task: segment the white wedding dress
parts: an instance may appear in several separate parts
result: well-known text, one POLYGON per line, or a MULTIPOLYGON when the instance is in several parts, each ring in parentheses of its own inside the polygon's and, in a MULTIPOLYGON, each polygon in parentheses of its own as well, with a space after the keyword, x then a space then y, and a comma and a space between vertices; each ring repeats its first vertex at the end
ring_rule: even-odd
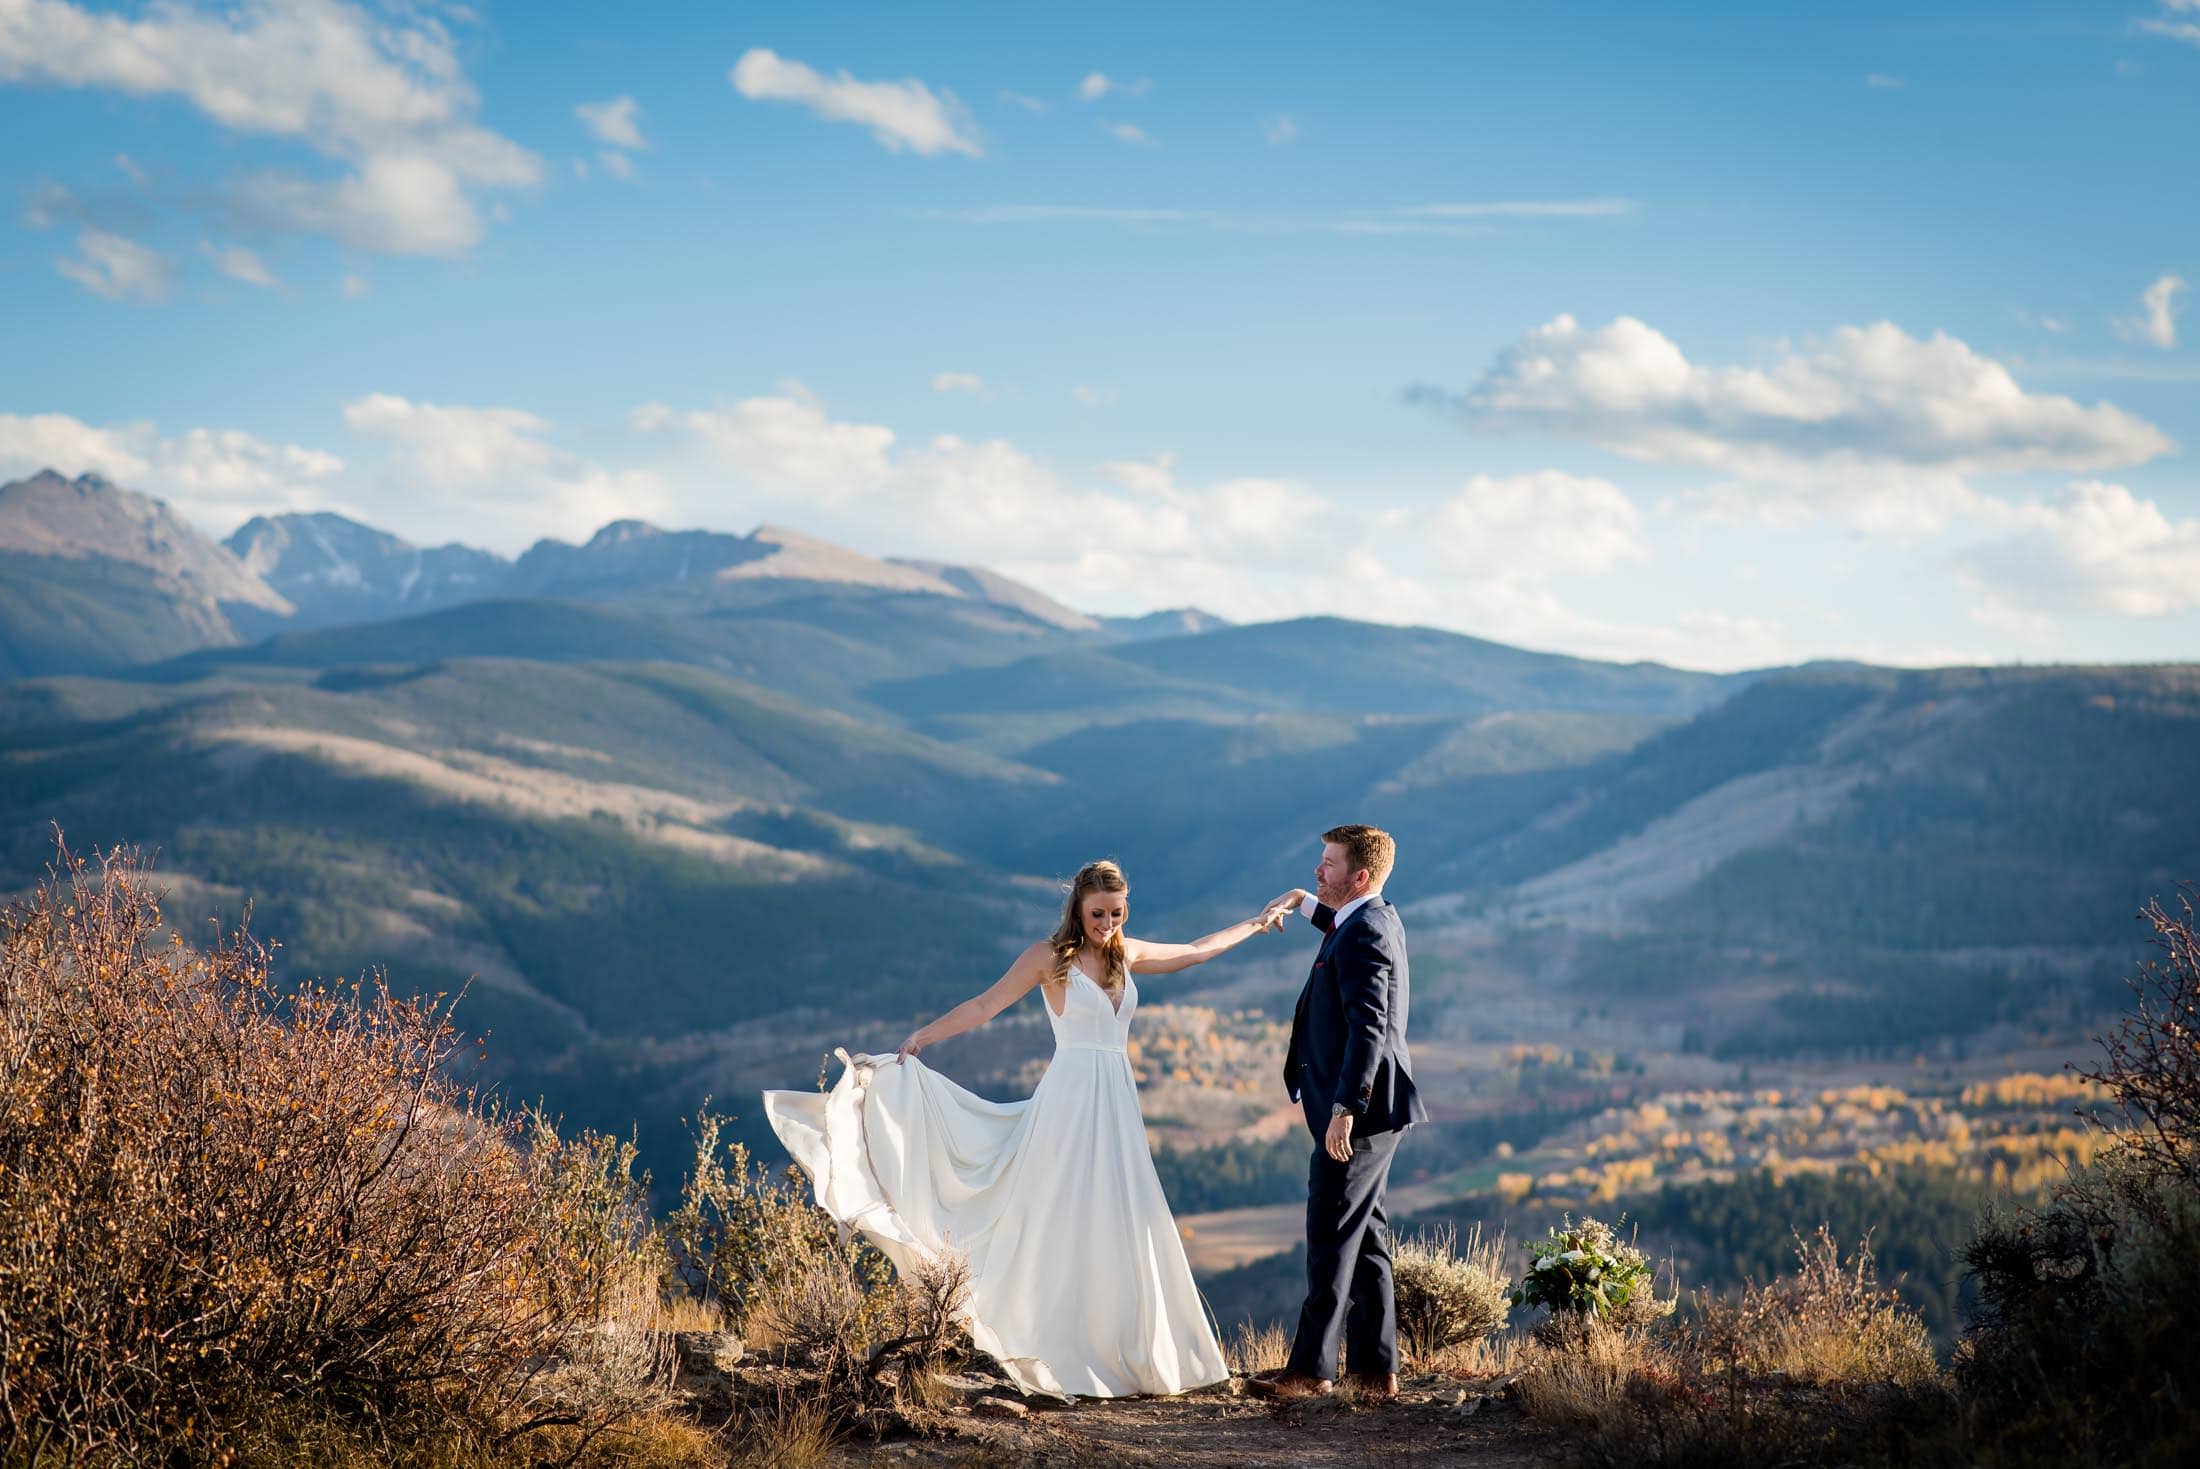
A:
POLYGON ((1072 965, 1062 1014, 1047 1003, 1056 1045, 1048 1069, 1028 1101, 1000 1103, 978 1097, 915 1059, 839 1053, 846 1067, 830 1092, 763 1092, 766 1115, 780 1139, 813 1180, 817 1202, 844 1225, 859 1229, 902 1270, 950 1249, 968 1257, 971 1284, 966 1319, 974 1341, 1026 1391, 1106 1397, 1180 1392, 1223 1381, 1229 1373, 1152 1162, 1126 1045, 1137 989, 1127 978, 1120 1011, 1097 984, 1072 965))

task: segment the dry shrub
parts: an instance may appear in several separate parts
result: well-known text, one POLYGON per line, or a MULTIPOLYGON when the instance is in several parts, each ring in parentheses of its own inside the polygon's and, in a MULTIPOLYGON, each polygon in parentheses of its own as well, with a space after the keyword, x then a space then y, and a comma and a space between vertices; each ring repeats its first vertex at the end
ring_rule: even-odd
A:
POLYGON ((929 1258, 898 1279, 888 1324, 889 1338, 870 1347, 870 1371, 876 1379, 889 1363, 896 1365, 897 1394, 904 1406, 936 1411, 945 1406, 949 1396, 938 1376, 950 1357, 973 1349, 965 1323, 970 1283, 968 1260, 958 1252, 929 1258))
POLYGON ((1287 1365, 1291 1344, 1291 1335, 1278 1325, 1257 1326, 1248 1318, 1238 1325, 1226 1346, 1226 1361, 1231 1370, 1240 1375, 1249 1376, 1255 1373, 1280 1369, 1287 1365))
POLYGON ((527 1173, 538 1226, 536 1245, 538 1273, 548 1289, 561 1294, 560 1304, 591 1325, 571 1335, 542 1383, 542 1398, 564 1410, 537 1416, 566 1418, 586 1431, 600 1431, 663 1411, 670 1403, 678 1363, 661 1288, 670 1264, 666 1244, 647 1207, 648 1175, 635 1173, 638 1143, 584 1130, 566 1139, 547 1116, 531 1111, 525 1129, 527 1173))
POLYGON ((2135 1003, 2113 1034, 2099 1038, 2105 1054, 2101 1068, 2077 1075, 2107 1090, 2122 1121, 2116 1141, 2130 1177, 2141 1181, 2125 1201, 2125 1208, 2152 1214, 2158 1224, 2168 1216, 2153 1203, 2167 1195, 2152 1185, 2175 1182, 2185 1191, 2200 1190, 2200 923, 2196 923, 2194 899, 2200 888, 2185 883, 2173 911, 2154 898, 2139 915, 2154 931, 2150 942, 2163 957, 2145 962, 2129 983, 2135 1003))
POLYGON ((1561 1344, 1542 1340, 1524 1351, 1517 1391, 1520 1406, 1531 1416, 1565 1429, 1580 1430, 1625 1414, 1628 1382, 1640 1368, 1664 1364, 1645 1331, 1612 1326, 1584 1312, 1578 1329, 1561 1344))
POLYGON ((933 1257, 898 1278, 884 1255, 812 1204, 807 1186, 793 1168, 775 1180, 756 1168, 741 1143, 721 1144, 723 1121, 705 1106, 696 1125, 696 1160, 678 1209, 667 1222, 667 1281, 676 1310, 713 1309, 754 1348, 775 1352, 813 1376, 817 1387, 799 1411, 773 1407, 748 1426, 749 1452, 778 1461, 807 1451, 814 1419, 828 1437, 848 1430, 885 1431, 907 1410, 937 1410, 948 1396, 937 1376, 951 1358, 971 1350, 964 1322, 969 1286, 968 1261, 957 1253, 933 1257))
POLYGON ((1749 1290, 1738 1303, 1713 1303, 1697 1328, 1679 1332, 1611 1322, 1590 1313, 1567 1313, 1541 1325, 1516 1358, 1518 1401, 1527 1414, 1563 1431, 1569 1459, 1594 1465, 1732 1466, 1914 1461, 1908 1447, 1929 1437, 1931 1422, 1947 1417, 1947 1396, 1921 1326, 1876 1285, 1867 1252, 1846 1266, 1824 1231, 1802 1249, 1802 1272, 1749 1290))
POLYGON ((684 1183, 681 1206, 664 1224, 668 1293, 699 1301, 720 1312, 728 1329, 748 1334, 760 1306, 771 1302, 770 1320, 756 1323, 768 1333, 788 1327, 800 1333, 828 1307, 846 1311, 840 1328, 856 1340, 867 1340, 894 1303, 893 1274, 884 1256, 855 1235, 844 1241, 839 1225, 810 1201, 808 1188, 795 1168, 774 1180, 753 1163, 746 1146, 736 1141, 720 1146, 725 1116, 710 1112, 707 1098, 697 1118, 694 1169, 684 1183))
POLYGON ((865 1375, 870 1334, 863 1323, 873 1315, 866 1285, 846 1255, 829 1248, 804 1257, 779 1273, 754 1296, 749 1316, 752 1342, 779 1351, 788 1361, 805 1365, 819 1374, 828 1395, 839 1396, 865 1375))
POLYGON ((1908 1463, 1900 1451, 1904 1435, 1888 1430, 1902 1420, 1884 1406, 1817 1389, 1763 1389, 1744 1394, 1705 1373, 1705 1363, 1683 1340, 1640 1327, 1616 1327, 1590 1316, 1569 1332, 1563 1345, 1533 1340, 1521 1349, 1515 1399, 1527 1415, 1558 1431, 1561 1461, 1619 1469, 1623 1466, 1672 1466, 1677 1469, 1742 1469, 1816 1463, 1908 1463))
POLYGON ((825 1404, 815 1397, 782 1390, 775 1396, 770 1406, 751 1413, 737 1442, 734 1463, 753 1469, 815 1469, 826 1461, 835 1441, 835 1427, 825 1404))
POLYGON ((1497 1334, 1448 1346, 1421 1358, 1414 1359, 1414 1366, 1419 1370, 1459 1379, 1485 1379, 1510 1374, 1516 1366, 1526 1339, 1509 1334, 1497 1334))
POLYGON ((459 1080, 460 1042, 443 1001, 398 1000, 380 984, 278 991, 268 983, 268 951, 241 930, 197 951, 164 929, 158 898, 132 855, 111 852, 93 868, 62 849, 52 878, 0 920, 0 1451, 26 1456, 137 1455, 158 1445, 224 1458, 278 1401, 341 1424, 398 1425, 421 1440, 512 1437, 555 1422, 590 1432, 592 1408, 556 1400, 547 1372, 602 1316, 620 1278, 607 1248, 572 1243, 594 1230, 585 1207, 538 1192, 546 1161, 523 1147, 529 1128, 459 1080))
POLYGON ((1414 1364, 1425 1367, 1448 1349, 1476 1342, 1504 1325, 1510 1313, 1510 1287, 1503 1266, 1504 1237, 1484 1241, 1478 1224, 1470 1234, 1464 1251, 1460 1250, 1456 1228, 1447 1224, 1402 1241, 1392 1255, 1397 1328, 1403 1347, 1414 1364))
POLYGON ((2104 1064, 2079 1075, 2108 1089, 2117 1113, 2112 1143, 2090 1168, 2070 1176, 2044 1207, 1987 1214, 1962 1257, 1978 1285, 1980 1304, 1955 1367, 1962 1390, 1962 1448, 1970 1457, 2012 1465, 2116 1463, 2182 1465, 2200 1457, 2200 1337, 2187 1317, 2200 1296, 2200 959, 2193 887, 2186 885, 2174 910, 2152 901, 2142 913, 2161 957, 2145 964, 2131 981, 2135 1002, 2113 1034, 2102 1038, 2104 1064))
POLYGON ((1800 1384, 1890 1381, 1909 1388, 1936 1384, 1941 1374, 1925 1326, 1892 1289, 1880 1288, 1867 1238, 1846 1263, 1824 1224, 1807 1240, 1796 1236, 1797 1273, 1745 1287, 1737 1299, 1703 1302, 1694 1332, 1704 1354, 1732 1371, 1758 1375, 1779 1373, 1800 1384))
POLYGON ((727 1330, 723 1314, 715 1304, 698 1299, 682 1292, 660 1297, 656 1300, 652 1323, 655 1329, 676 1335, 689 1332, 718 1333, 727 1330))

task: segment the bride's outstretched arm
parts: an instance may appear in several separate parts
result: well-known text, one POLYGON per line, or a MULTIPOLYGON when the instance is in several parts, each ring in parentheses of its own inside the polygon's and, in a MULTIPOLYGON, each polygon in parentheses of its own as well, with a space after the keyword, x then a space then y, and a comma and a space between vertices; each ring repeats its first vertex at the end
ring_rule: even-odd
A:
POLYGON ((1168 944, 1125 937, 1125 943, 1130 952, 1130 968, 1134 974, 1172 973, 1202 963, 1227 951, 1257 933, 1278 927, 1296 908, 1304 893, 1294 890, 1270 902, 1258 915, 1185 944, 1168 944))
POLYGON ((1050 947, 1043 941, 1030 945, 992 986, 911 1033, 896 1050, 897 1062, 932 1044, 972 1030, 989 1021, 1033 988, 1046 973, 1050 947))

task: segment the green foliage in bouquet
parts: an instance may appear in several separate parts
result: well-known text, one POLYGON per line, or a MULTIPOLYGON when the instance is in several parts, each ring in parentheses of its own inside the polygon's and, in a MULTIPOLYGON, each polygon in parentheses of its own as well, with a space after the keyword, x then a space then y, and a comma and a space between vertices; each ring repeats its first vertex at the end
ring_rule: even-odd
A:
POLYGON ((1614 1227, 1587 1216, 1577 1224, 1568 1216, 1543 1239, 1530 1241, 1525 1247, 1534 1259, 1520 1284, 1510 1294, 1513 1305, 1543 1306, 1553 1315, 1592 1316, 1619 1324, 1629 1324, 1643 1316, 1642 1306, 1654 1302, 1652 1266, 1643 1251, 1620 1239, 1614 1227))

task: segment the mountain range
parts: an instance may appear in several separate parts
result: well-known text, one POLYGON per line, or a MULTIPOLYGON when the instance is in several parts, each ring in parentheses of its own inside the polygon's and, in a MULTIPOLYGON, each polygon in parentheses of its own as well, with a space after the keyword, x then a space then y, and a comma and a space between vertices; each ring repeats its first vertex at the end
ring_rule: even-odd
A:
MULTIPOLYGON (((873 558, 768 525, 745 537, 615 522, 580 546, 545 540, 512 562, 459 546, 424 550, 335 515, 261 518, 217 546, 150 500, 95 479, 42 474, 0 492, 0 891, 37 880, 58 826, 72 845, 156 848, 178 915, 252 916, 294 974, 386 972, 402 987, 457 989, 511 1084, 602 1127, 640 1123, 658 1152, 701 1098, 810 1079, 826 1044, 876 1045, 992 979, 1018 944, 1050 924, 1061 876, 1097 854, 1125 862, 1146 932, 1196 935, 1307 877, 1315 833, 1339 818, 1383 823, 1403 853, 1392 887, 1415 937, 1415 1031, 1441 1044, 1570 1038, 1731 1058, 1899 1053, 2077 1031, 2115 1001, 2139 946, 2132 911, 2200 867, 2200 666, 1898 670, 1835 664, 1721 675, 1542 654, 1447 632, 1315 618, 1234 627, 1191 611, 1131 621, 1088 616, 983 568, 873 558)), ((1173 993, 1287 1015, 1296 977, 1273 946, 1187 973, 1173 993)))
POLYGON ((1221 620, 1192 609, 1137 618, 1100 618, 1075 611, 1012 579, 986 569, 931 561, 876 558, 783 528, 764 524, 748 535, 666 530, 633 519, 609 523, 582 545, 542 539, 514 561, 457 543, 428 549, 329 511, 254 517, 218 543, 157 501, 90 474, 71 479, 49 469, 0 487, 0 677, 114 670, 194 648, 232 646, 277 632, 372 622, 497 598, 544 598, 677 609, 738 611, 794 595, 824 591, 938 598, 1052 631, 1109 642, 1221 626, 1221 620))

